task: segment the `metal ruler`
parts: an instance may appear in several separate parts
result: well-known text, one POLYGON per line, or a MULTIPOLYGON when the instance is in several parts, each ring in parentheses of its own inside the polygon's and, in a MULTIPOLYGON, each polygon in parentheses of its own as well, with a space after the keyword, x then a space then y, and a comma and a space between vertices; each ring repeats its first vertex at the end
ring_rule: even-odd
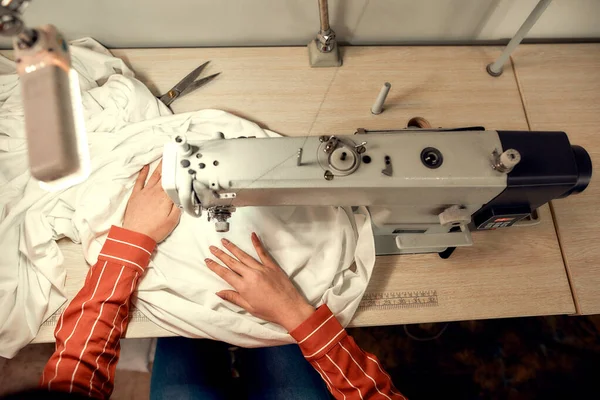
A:
MULTIPOLYGON (((130 323, 133 322, 139 323, 140 322, 151 322, 138 308, 132 307, 129 314, 129 319, 130 323)), ((66 307, 62 307, 56 311, 52 316, 42 323, 42 326, 49 326, 54 327, 58 324, 60 316, 66 307)))
MULTIPOLYGON (((439 306, 437 290, 423 290, 421 291, 403 291, 372 293, 365 293, 357 310, 363 311, 368 310, 384 310, 404 308, 411 308, 434 307, 439 306)), ((133 307, 130 311, 129 318, 130 322, 143 323, 152 323, 139 309, 133 307)), ((65 307, 62 307, 42 324, 42 326, 52 327, 56 326, 65 307)))
POLYGON ((363 311, 368 310, 383 310, 405 308, 437 307, 439 304, 437 290, 422 290, 420 291, 400 291, 376 293, 365 293, 357 310, 363 311))

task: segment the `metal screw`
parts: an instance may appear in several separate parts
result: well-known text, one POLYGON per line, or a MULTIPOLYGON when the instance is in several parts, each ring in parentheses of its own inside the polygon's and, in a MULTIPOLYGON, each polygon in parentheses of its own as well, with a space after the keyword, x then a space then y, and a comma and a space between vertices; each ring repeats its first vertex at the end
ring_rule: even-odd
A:
POLYGON ((334 175, 328 170, 326 170, 324 176, 325 180, 331 181, 334 177, 334 175))
POLYGON ((492 168, 500 172, 505 173, 510 173, 515 166, 521 161, 521 155, 517 150, 513 149, 508 149, 501 154, 496 148, 492 153, 493 160, 492 164, 492 168))

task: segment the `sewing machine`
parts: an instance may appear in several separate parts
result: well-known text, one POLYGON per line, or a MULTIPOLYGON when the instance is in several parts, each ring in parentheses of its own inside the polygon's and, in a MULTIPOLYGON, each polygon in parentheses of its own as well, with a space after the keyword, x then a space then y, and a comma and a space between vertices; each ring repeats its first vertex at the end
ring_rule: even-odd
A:
POLYGON ((189 141, 180 135, 164 146, 162 185, 171 199, 190 215, 200 218, 204 211, 220 233, 228 231, 230 222, 235 223, 235 208, 254 206, 366 206, 371 215, 377 254, 395 254, 437 252, 446 259, 456 247, 472 245, 471 231, 496 229, 536 222, 536 208, 550 201, 584 191, 591 179, 592 167, 589 155, 582 147, 571 145, 565 132, 487 131, 482 128, 454 129, 409 129, 390 131, 368 131, 360 128, 354 135, 309 137, 253 138, 225 139, 219 131, 209 141, 189 141))

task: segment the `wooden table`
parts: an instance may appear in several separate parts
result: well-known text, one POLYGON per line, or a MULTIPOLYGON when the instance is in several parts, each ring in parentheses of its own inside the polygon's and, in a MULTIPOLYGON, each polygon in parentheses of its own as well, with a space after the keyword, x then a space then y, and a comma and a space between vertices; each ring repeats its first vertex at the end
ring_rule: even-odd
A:
POLYGON ((591 156, 594 170, 591 184, 584 193, 551 202, 565 262, 570 278, 578 314, 600 314, 600 185, 598 181, 600 177, 600 44, 582 44, 578 45, 525 45, 520 47, 513 57, 519 84, 526 108, 531 130, 561 130, 568 133, 571 143, 583 146, 591 156))
MULTIPOLYGON (((485 66, 500 53, 501 48, 489 47, 351 47, 343 49, 344 64, 341 68, 313 69, 309 68, 306 48, 162 49, 115 50, 114 54, 124 59, 156 94, 165 92, 183 76, 205 60, 213 60, 205 73, 224 72, 214 82, 173 104, 173 111, 179 112, 210 108, 222 109, 257 122, 265 127, 286 135, 308 135, 352 133, 359 127, 370 129, 395 129, 404 127, 410 117, 421 116, 428 118, 434 126, 449 127, 483 125, 491 129, 527 130, 528 126, 514 74, 509 64, 500 78, 491 78, 485 71, 485 66), (393 84, 385 111, 376 117, 370 113, 370 107, 385 80, 393 84)), ((575 308, 549 208, 541 208, 541 224, 531 227, 518 227, 503 231, 474 233, 474 247, 458 249, 447 261, 435 255, 385 256, 378 258, 365 300, 352 322, 352 326, 359 326, 575 313, 575 308), (415 295, 425 300, 399 308, 373 307, 369 300, 375 297, 415 295)), ((67 290, 71 297, 82 284, 86 266, 76 245, 62 243, 68 275, 67 290)), ((128 330, 128 337, 155 336, 168 334, 137 313, 128 330)), ((36 341, 51 340, 52 322, 42 327, 36 341)))

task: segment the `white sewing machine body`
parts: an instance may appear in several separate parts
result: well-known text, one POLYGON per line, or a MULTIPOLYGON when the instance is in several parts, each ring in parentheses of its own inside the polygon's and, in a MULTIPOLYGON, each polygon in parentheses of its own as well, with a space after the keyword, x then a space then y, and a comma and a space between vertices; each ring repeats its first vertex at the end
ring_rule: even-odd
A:
POLYGON ((370 132, 361 129, 355 135, 339 136, 223 139, 222 134, 216 132, 214 140, 193 142, 179 136, 165 146, 163 162, 163 186, 173 201, 191 215, 199 217, 205 209, 210 219, 215 219, 217 231, 227 231, 229 222, 235 223, 235 208, 249 206, 366 206, 371 214, 378 254, 438 252, 472 244, 470 230, 475 229, 494 229, 511 225, 528 216, 538 207, 552 199, 584 190, 591 174, 591 162, 584 149, 571 145, 563 132, 504 132, 477 130, 408 130, 370 132))

